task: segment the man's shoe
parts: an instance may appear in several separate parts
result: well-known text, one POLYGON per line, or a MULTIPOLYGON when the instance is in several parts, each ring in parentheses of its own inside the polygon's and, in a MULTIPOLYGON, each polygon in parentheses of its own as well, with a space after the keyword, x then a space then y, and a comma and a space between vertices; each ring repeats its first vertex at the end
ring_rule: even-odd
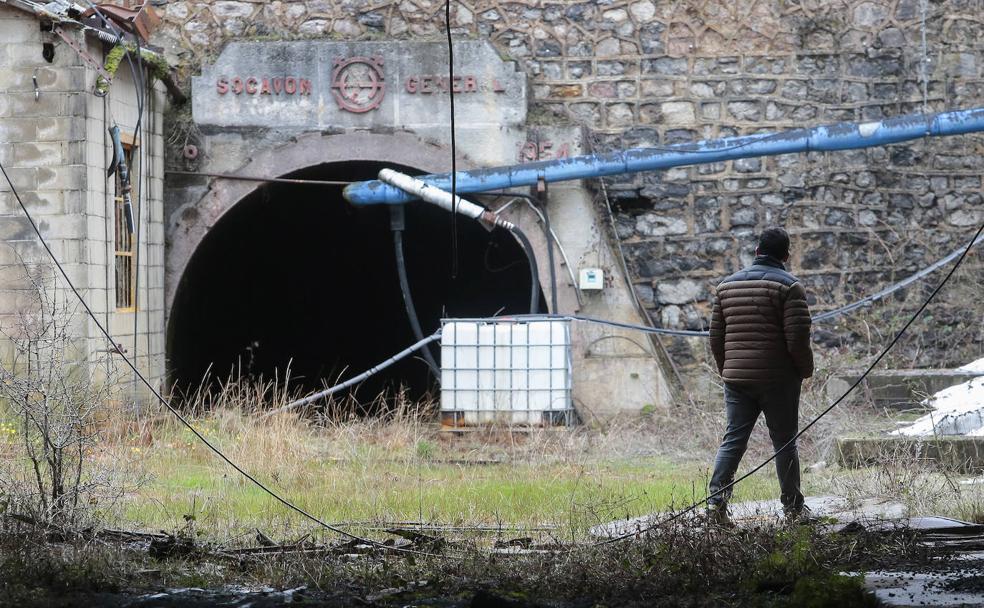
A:
POLYGON ((820 519, 804 504, 797 507, 784 507, 783 510, 785 521, 790 524, 808 524, 817 522, 820 519))
POLYGON ((709 503, 706 510, 707 520, 709 524, 721 527, 731 528, 735 525, 729 516, 726 503, 709 503))

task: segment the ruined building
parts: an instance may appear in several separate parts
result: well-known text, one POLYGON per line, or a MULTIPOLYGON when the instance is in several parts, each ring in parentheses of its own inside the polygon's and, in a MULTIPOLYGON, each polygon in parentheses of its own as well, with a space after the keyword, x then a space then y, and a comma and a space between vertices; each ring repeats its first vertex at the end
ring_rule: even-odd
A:
MULTIPOLYGON (((103 96, 96 95, 102 68, 113 46, 113 37, 84 23, 83 17, 46 11, 34 2, 0 2, 0 161, 58 259, 102 324, 110 330, 119 349, 132 356, 157 384, 164 380, 165 362, 163 284, 164 235, 163 190, 164 177, 163 114, 166 104, 164 86, 151 77, 152 65, 142 66, 143 75, 123 63, 103 96), (120 177, 106 178, 113 150, 108 129, 117 124, 121 142, 132 171, 134 232, 127 231, 120 177), (145 113, 137 130, 141 94, 145 113), (135 78, 145 86, 135 86, 135 78)), ((3 243, 0 247, 0 325, 7 336, 21 329, 21 313, 36 309, 39 279, 48 286, 53 275, 49 260, 5 179, 0 187, 3 243)), ((58 309, 71 314, 82 357, 114 349, 74 302, 58 309)), ((15 359, 10 340, 0 340, 5 365, 15 359)))

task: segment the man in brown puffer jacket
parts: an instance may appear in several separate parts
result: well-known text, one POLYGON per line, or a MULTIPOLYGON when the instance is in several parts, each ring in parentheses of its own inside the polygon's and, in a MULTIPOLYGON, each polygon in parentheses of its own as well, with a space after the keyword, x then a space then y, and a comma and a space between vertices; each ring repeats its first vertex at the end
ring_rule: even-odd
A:
MULTIPOLYGON (((759 414, 764 413, 771 440, 777 451, 795 436, 798 426, 798 412, 801 381, 814 373, 813 358, 810 342, 811 318, 804 290, 798 279, 784 269, 789 257, 789 236, 782 228, 768 228, 761 235, 753 264, 727 278, 718 286, 710 326, 710 344, 719 372, 724 380, 727 429, 717 455, 709 487, 708 512, 713 522, 728 523, 727 505, 732 489, 724 489, 732 482, 759 414)), ((802 514, 804 498, 800 490, 800 468, 796 446, 793 442, 776 457, 776 465, 781 491, 781 502, 788 517, 802 514)))

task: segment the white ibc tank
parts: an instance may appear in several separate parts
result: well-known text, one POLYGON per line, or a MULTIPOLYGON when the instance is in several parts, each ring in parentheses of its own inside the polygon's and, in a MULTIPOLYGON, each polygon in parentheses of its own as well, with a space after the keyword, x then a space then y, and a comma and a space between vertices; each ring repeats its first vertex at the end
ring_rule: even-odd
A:
POLYGON ((470 426, 495 423, 519 425, 556 425, 573 424, 575 416, 571 400, 571 353, 570 324, 568 320, 532 316, 482 319, 447 319, 442 322, 441 353, 441 401, 442 423, 446 426, 470 426))

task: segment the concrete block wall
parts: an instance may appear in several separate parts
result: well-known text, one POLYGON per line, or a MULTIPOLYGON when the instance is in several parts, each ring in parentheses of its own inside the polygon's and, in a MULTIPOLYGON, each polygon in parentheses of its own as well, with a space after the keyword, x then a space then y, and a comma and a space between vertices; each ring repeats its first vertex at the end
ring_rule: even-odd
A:
MULTIPOLYGON (((567 0, 458 0, 452 3, 452 31, 456 37, 490 39, 503 55, 519 61, 529 76, 534 100, 529 122, 586 125, 596 150, 663 144, 846 120, 866 120, 912 112, 984 105, 984 29, 977 0, 839 0, 817 3, 777 0, 567 0)), ((637 291, 657 325, 694 329, 706 327, 714 284, 750 259, 756 233, 770 224, 783 224, 793 235, 792 269, 803 278, 817 311, 844 304, 928 265, 968 238, 983 219, 981 135, 973 135, 862 151, 746 160, 608 180, 617 226, 637 291)), ((266 2, 183 0, 161 4, 164 23, 157 41, 192 72, 229 39, 327 37, 346 40, 432 39, 443 35, 445 3, 435 0, 266 2)), ((939 366, 964 362, 983 353, 979 283, 983 272, 978 252, 896 352, 894 365, 939 366)), ((875 351, 927 292, 929 281, 871 309, 829 325, 816 327, 817 347, 856 358, 875 351)), ((669 340, 668 344, 681 366, 696 366, 708 356, 701 340, 669 340)))
MULTIPOLYGON (((84 289, 88 283, 86 275, 88 250, 83 203, 86 174, 85 160, 84 99, 80 93, 85 76, 74 54, 57 53, 50 64, 42 56, 44 37, 36 17, 5 6, 0 6, 0 159, 29 211, 72 280, 84 289), (36 98, 34 86, 35 76, 42 94, 36 98)), ((5 334, 0 340, 0 361, 9 366, 17 359, 13 344, 6 336, 16 339, 22 337, 25 324, 23 314, 38 310, 41 303, 40 291, 62 303, 55 308, 64 310, 66 291, 51 289, 56 283, 50 261, 6 181, 0 182, 0 329, 5 334)), ((74 335, 85 336, 85 320, 76 315, 71 318, 74 335)), ((84 356, 84 344, 80 344, 80 356, 84 356)))
MULTIPOLYGON (((109 330, 115 340, 155 386, 159 386, 164 376, 163 234, 163 177, 162 112, 166 101, 160 84, 153 84, 145 95, 144 112, 140 127, 141 133, 136 132, 139 110, 137 90, 128 63, 124 59, 105 98, 87 94, 86 125, 90 180, 87 189, 88 239, 90 243, 89 301, 100 320, 109 330), (135 219, 140 219, 139 280, 136 312, 116 309, 115 293, 114 179, 106 179, 106 170, 111 160, 111 142, 107 129, 114 123, 118 125, 124 138, 137 143, 131 169, 133 180, 132 199, 135 219)), ((94 322, 89 324, 90 350, 94 355, 107 346, 94 322)), ((90 54, 101 59, 104 55, 102 44, 96 40, 87 40, 90 54)), ((89 70, 85 91, 93 91, 97 74, 89 70)), ((141 389, 140 396, 147 399, 148 394, 141 389)))
MULTIPOLYGON (((121 69, 112 93, 104 99, 92 95, 96 75, 66 43, 49 33, 44 33, 36 16, 0 4, 0 158, 49 245, 94 312, 128 351, 133 352, 132 314, 117 313, 113 307, 113 227, 111 183, 105 178, 111 152, 106 134, 107 120, 116 117, 124 131, 131 129, 136 117, 133 88, 125 69, 121 69), (44 43, 54 44, 54 57, 50 63, 42 55, 44 43), (40 94, 35 96, 34 77, 40 94)), ((0 329, 16 332, 21 314, 37 311, 36 288, 27 272, 43 277, 43 285, 72 313, 73 333, 79 337, 79 356, 102 360, 109 344, 76 303, 61 278, 56 278, 54 268, 5 181, 0 181, 0 329)), ((158 260, 151 271, 145 269, 141 297, 142 320, 137 348, 139 367, 158 382, 163 374, 163 272, 159 261, 163 254, 161 180, 164 172, 161 140, 163 98, 158 90, 148 97, 150 109, 142 155, 141 182, 147 194, 145 201, 143 259, 158 260)), ((67 27, 68 32, 96 58, 103 58, 103 47, 67 27)), ((6 365, 14 359, 11 341, 0 339, 0 356, 6 365)))

